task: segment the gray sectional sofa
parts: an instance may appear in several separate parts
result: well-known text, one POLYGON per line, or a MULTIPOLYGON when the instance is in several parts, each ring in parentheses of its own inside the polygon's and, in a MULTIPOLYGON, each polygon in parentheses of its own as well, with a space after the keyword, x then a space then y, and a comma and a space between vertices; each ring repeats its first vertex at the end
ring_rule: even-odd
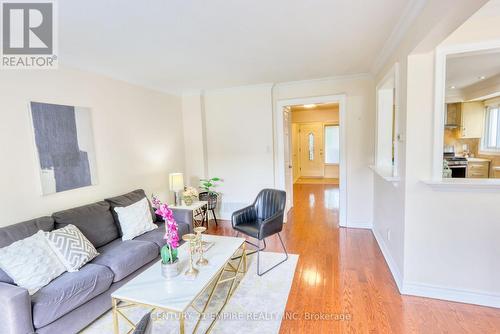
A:
MULTIPOLYGON (((114 207, 127 206, 140 200, 146 196, 143 190, 137 190, 130 193, 92 204, 55 213, 50 217, 44 217, 0 228, 0 248, 30 236, 40 230, 49 231, 71 224, 76 225, 94 245, 101 254, 76 272, 72 273, 66 272, 31 296, 26 289, 16 286, 10 277, 0 269, 0 333, 22 334, 33 333, 77 333, 111 308, 111 293, 156 262, 159 258, 160 249, 164 244, 163 236, 165 232, 164 223, 151 211, 153 219, 159 228, 128 241, 122 241, 118 222, 113 210, 114 207)), ((184 235, 192 230, 192 223, 183 217, 175 216, 179 226, 179 234, 184 235)))

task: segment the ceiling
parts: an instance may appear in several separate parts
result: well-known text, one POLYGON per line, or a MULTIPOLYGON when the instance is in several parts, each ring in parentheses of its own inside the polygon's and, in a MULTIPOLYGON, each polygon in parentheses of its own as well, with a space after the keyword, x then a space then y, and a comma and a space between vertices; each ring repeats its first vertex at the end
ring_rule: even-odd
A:
POLYGON ((311 108, 311 107, 308 108, 303 105, 299 105, 293 106, 290 108, 292 112, 303 111, 310 111, 327 110, 338 109, 339 106, 338 103, 326 103, 322 104, 318 104, 311 108))
POLYGON ((374 61, 412 0, 379 0, 375 1, 357 0, 275 0, 271 1, 215 0, 151 0, 147 1, 102 0, 58 1, 59 60, 61 65, 91 71, 163 91, 177 92, 194 89, 210 89, 252 84, 281 82, 369 72, 374 61))
POLYGON ((447 58, 446 81, 446 87, 448 91, 454 86, 454 89, 463 89, 478 83, 483 80, 486 80, 500 74, 500 50, 495 50, 484 52, 474 52, 455 55, 447 58), (482 80, 481 77, 485 77, 482 80))

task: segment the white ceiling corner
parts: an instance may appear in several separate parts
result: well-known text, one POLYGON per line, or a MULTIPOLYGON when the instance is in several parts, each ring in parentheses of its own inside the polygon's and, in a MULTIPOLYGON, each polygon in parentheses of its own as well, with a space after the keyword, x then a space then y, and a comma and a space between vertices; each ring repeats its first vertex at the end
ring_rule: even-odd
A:
POLYGON ((382 70, 384 65, 388 62, 391 55, 398 47, 414 21, 422 11, 428 0, 410 0, 407 5, 404 11, 401 15, 397 23, 394 27, 391 33, 385 42, 379 53, 373 62, 370 71, 375 77, 382 70))

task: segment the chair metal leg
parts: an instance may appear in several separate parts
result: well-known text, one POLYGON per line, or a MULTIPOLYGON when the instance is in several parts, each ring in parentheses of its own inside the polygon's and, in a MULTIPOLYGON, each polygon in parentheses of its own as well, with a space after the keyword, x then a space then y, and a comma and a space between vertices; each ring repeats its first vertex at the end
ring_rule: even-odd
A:
POLYGON ((216 218, 215 210, 213 209, 211 210, 216 224, 217 227, 218 225, 217 216, 216 218))
MULTIPOLYGON (((265 250, 267 246, 265 240, 263 240, 264 242, 264 247, 262 248, 260 248, 260 240, 258 245, 257 245, 247 240, 245 240, 245 243, 249 244, 256 248, 256 250, 249 252, 246 253, 246 256, 252 255, 258 252, 263 251, 265 250)), ((231 258, 231 260, 235 260, 240 258, 243 256, 241 255, 239 256, 238 256, 231 258)), ((240 235, 238 231, 236 236, 240 235)))
MULTIPOLYGON (((276 264, 270 268, 264 271, 265 272, 260 272, 260 253, 261 249, 258 246, 257 255, 257 274, 260 276, 262 276, 278 266, 288 260, 288 254, 285 246, 279 233, 277 233, 282 246, 285 253, 285 259, 276 264)), ((265 238, 264 240, 264 246, 265 244, 265 238)), ((260 247, 260 239, 259 241, 259 245, 260 247)))

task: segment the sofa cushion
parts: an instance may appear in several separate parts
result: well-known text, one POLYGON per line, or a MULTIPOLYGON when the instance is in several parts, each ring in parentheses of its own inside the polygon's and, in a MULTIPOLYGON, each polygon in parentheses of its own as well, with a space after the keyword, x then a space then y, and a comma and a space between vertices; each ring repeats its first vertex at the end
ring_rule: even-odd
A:
MULTIPOLYGON (((161 223, 157 223, 158 229, 148 232, 133 239, 136 240, 153 242, 161 248, 166 244, 164 237, 165 233, 165 223, 163 222, 161 223)), ((189 233, 189 225, 182 223, 178 223, 178 231, 179 237, 182 243, 182 236, 189 233)))
POLYGON ((100 254, 91 263, 107 266, 114 274, 113 282, 118 282, 149 262, 155 259, 159 254, 159 246, 152 242, 133 240, 122 241, 120 238, 102 247, 97 249, 100 254))
POLYGON ((110 269, 106 267, 93 264, 87 264, 81 268, 78 272, 71 273, 67 272, 62 275, 40 290, 32 296, 33 314, 33 321, 35 328, 40 328, 49 324, 83 304, 95 297, 108 290, 112 283, 114 275, 110 269))
POLYGON ((40 230, 48 232, 52 231, 54 228, 54 221, 52 217, 43 217, 39 218, 20 223, 15 224, 0 228, 0 248, 8 246, 14 242, 20 240, 24 239, 33 235, 40 230))
POLYGON ((64 227, 71 224, 77 227, 96 248, 104 245, 118 238, 119 235, 117 226, 110 211, 110 205, 104 201, 63 211, 52 214, 56 222, 55 227, 58 228, 64 227))
POLYGON ((158 228, 143 234, 134 238, 133 240, 144 241, 155 243, 158 247, 162 247, 166 244, 164 239, 163 238, 165 234, 165 224, 163 223, 157 223, 158 227, 158 228))
MULTIPOLYGON (((138 189, 126 194, 110 198, 104 200, 110 204, 112 213, 117 225, 119 225, 119 220, 117 215, 114 209, 116 207, 126 207, 131 205, 147 197, 143 189, 138 189)), ((148 201, 153 221, 153 222, 157 222, 157 218, 155 212, 148 198, 148 201)), ((122 234, 119 229, 120 237, 122 234)))

